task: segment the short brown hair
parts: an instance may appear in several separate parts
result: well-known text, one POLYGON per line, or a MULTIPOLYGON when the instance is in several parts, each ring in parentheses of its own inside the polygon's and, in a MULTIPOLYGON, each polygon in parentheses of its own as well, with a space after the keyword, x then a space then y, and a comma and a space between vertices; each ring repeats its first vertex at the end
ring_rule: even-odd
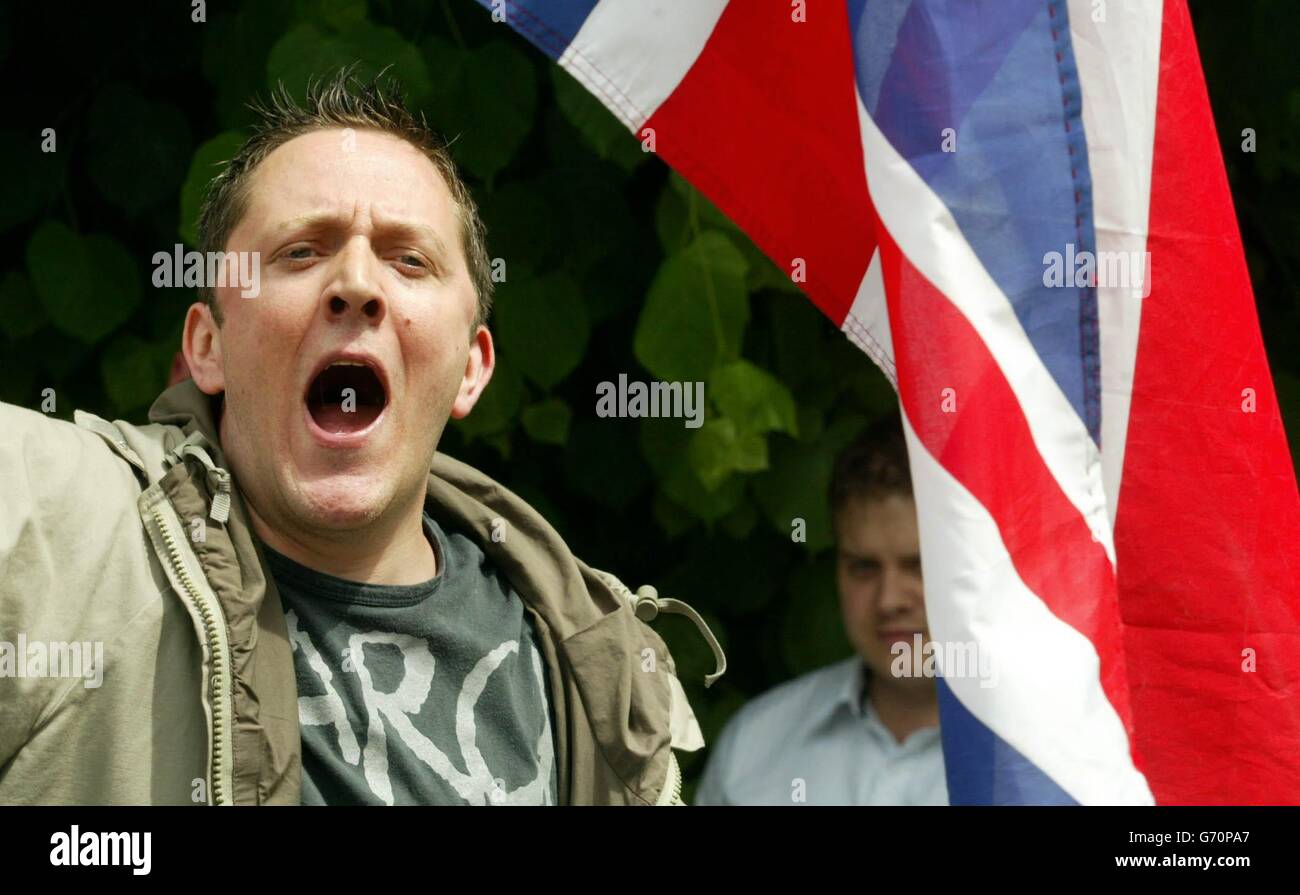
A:
POLYGON ((876 499, 898 494, 911 497, 913 493, 906 445, 900 416, 894 413, 874 421, 840 452, 835 462, 829 489, 830 509, 834 517, 849 499, 876 499))
MULTIPOLYGON (((198 225, 199 250, 204 253, 223 252, 230 235, 248 209, 248 184, 257 166, 275 149, 300 135, 333 128, 357 128, 389 134, 408 142, 430 159, 445 181, 453 197, 461 229, 462 245, 477 298, 476 324, 485 324, 490 314, 493 287, 486 245, 486 230, 470 191, 459 175, 445 143, 428 125, 422 112, 418 116, 407 108, 399 85, 381 73, 365 84, 353 76, 353 67, 345 67, 327 79, 308 82, 304 106, 297 103, 282 83, 272 92, 268 103, 254 101, 248 106, 261 118, 248 140, 210 183, 200 210, 198 225)), ((209 306, 220 324, 221 318, 211 286, 202 287, 199 295, 209 306)))

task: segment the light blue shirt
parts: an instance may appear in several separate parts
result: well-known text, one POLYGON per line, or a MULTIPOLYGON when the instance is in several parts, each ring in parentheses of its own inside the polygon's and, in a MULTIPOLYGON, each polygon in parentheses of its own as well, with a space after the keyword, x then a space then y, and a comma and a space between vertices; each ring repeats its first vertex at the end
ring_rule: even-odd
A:
POLYGON ((864 666, 857 656, 791 680, 750 701, 732 718, 717 741, 696 794, 696 805, 947 805, 948 796, 938 727, 916 730, 900 745, 880 720, 864 695, 864 666))

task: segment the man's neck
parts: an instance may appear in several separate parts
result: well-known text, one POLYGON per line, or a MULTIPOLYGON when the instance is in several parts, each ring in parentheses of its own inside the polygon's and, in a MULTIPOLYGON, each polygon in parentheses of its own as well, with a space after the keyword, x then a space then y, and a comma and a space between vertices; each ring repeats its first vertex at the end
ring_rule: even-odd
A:
POLYGON ((870 679, 868 697, 878 717, 897 742, 902 743, 913 733, 924 728, 937 727, 939 723, 937 692, 932 682, 911 680, 900 683, 873 674, 870 679))
POLYGON ((434 578, 438 571, 436 554, 424 530, 422 504, 416 504, 413 512, 405 512, 396 524, 385 525, 381 520, 364 532, 351 531, 321 535, 309 532, 295 532, 288 534, 263 520, 251 504, 247 504, 254 531, 273 550, 310 569, 339 578, 362 583, 386 585, 407 585, 420 584, 434 578))

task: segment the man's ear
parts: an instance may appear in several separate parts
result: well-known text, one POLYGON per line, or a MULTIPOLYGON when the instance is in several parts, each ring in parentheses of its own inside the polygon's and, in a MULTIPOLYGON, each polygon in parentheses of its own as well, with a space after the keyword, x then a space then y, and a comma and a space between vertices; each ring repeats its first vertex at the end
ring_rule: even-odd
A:
POLYGON ((486 326, 480 325, 476 328, 467 358, 465 371, 459 391, 452 407, 450 416, 454 419, 462 419, 468 415, 490 381, 495 365, 495 353, 493 340, 490 332, 486 326))
POLYGON ((193 378, 200 390, 209 395, 217 395, 225 390, 220 331, 210 308, 205 303, 194 303, 188 309, 183 332, 182 349, 193 378))

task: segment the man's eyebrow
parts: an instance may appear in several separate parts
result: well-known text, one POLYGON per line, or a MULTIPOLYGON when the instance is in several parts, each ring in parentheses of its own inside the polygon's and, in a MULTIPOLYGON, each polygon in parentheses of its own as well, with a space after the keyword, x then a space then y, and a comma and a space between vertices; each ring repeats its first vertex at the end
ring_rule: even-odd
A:
MULTIPOLYGON (((378 222, 375 229, 380 237, 409 236, 429 243, 435 254, 435 261, 441 262, 448 257, 447 245, 444 239, 430 226, 414 221, 399 219, 385 219, 378 222)), ((342 216, 331 213, 320 213, 295 216, 284 221, 274 227, 273 232, 274 237, 281 237, 294 232, 340 229, 346 226, 347 222, 342 216)))

